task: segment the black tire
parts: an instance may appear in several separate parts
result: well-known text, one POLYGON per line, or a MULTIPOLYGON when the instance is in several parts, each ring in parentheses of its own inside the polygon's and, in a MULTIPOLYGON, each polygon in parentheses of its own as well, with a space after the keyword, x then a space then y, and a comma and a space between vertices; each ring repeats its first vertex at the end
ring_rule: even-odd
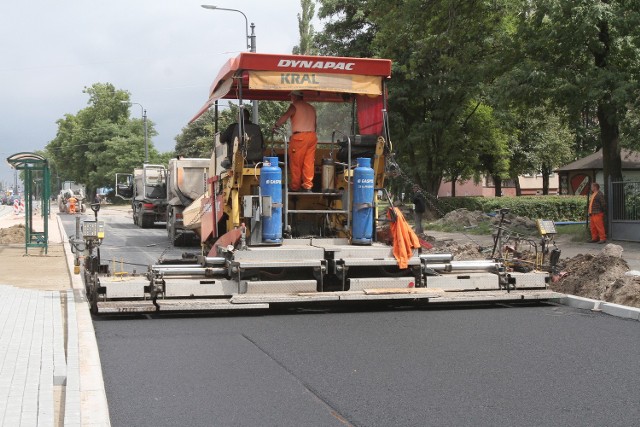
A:
POLYGON ((140 211, 139 219, 139 223, 142 229, 143 228, 151 228, 154 224, 154 218, 151 216, 147 216, 143 215, 142 211, 140 211))
POLYGON ((135 205, 133 205, 132 208, 133 214, 132 212, 133 221, 134 225, 138 225, 138 217, 137 210, 135 205))
POLYGON ((170 218, 167 222, 167 223, 168 238, 172 246, 177 246, 175 226, 172 226, 170 218))
POLYGON ((99 314, 98 313, 98 305, 97 307, 98 297, 97 290, 98 284, 97 282, 98 280, 96 275, 88 273, 85 269, 84 278, 86 295, 90 308, 90 312, 95 315, 99 314))

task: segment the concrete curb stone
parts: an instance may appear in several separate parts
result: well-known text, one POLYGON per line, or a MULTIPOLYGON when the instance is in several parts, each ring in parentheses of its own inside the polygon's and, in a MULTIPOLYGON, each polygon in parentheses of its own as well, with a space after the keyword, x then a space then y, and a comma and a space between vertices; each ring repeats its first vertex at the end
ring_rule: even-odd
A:
POLYGON ((573 295, 566 294, 558 300, 561 304, 580 309, 596 311, 600 311, 604 313, 612 316, 640 321, 640 308, 630 307, 598 300, 591 299, 573 295))
POLYGON ((84 285, 80 276, 73 274, 74 268, 74 256, 61 220, 58 215, 57 220, 63 243, 72 289, 67 291, 67 325, 69 336, 74 335, 76 344, 72 347, 70 338, 68 342, 68 354, 73 357, 68 358, 67 369, 67 399, 70 413, 69 424, 67 424, 67 414, 65 410, 65 426, 111 426, 98 347, 91 316, 85 293, 84 285), (71 399, 69 393, 69 383, 70 379, 73 387, 71 399), (79 386, 75 395, 75 381, 79 386))

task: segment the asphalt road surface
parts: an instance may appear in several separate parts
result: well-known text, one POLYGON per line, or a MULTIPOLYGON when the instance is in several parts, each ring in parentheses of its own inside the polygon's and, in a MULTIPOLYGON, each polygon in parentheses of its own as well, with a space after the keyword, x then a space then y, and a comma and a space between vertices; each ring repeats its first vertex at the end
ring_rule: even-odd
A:
MULTIPOLYGON (((100 247, 102 263, 110 263, 111 272, 124 271, 129 273, 146 271, 149 264, 154 264, 161 256, 175 258, 179 258, 184 251, 198 252, 199 247, 174 247, 169 244, 165 223, 157 223, 151 228, 143 229, 133 224, 130 211, 119 209, 111 209, 107 208, 99 211, 98 215, 100 220, 105 222, 105 237, 100 247)), ((67 235, 72 236, 76 234, 75 227, 75 215, 60 214, 67 235)), ((93 213, 88 208, 86 213, 80 216, 81 220, 95 218, 93 213)))
MULTIPOLYGON (((504 306, 439 309, 394 307, 367 310, 359 308, 296 310, 226 316, 99 318, 94 321, 100 352, 112 425, 117 426, 486 426, 568 426, 637 425, 640 409, 637 403, 640 389, 640 325, 636 322, 554 305, 504 306)), ((116 216, 107 220, 107 242, 116 236, 125 241, 127 259, 143 260, 165 250, 165 229, 143 230, 127 226, 116 216)), ((114 252, 122 244, 111 242, 114 252)))

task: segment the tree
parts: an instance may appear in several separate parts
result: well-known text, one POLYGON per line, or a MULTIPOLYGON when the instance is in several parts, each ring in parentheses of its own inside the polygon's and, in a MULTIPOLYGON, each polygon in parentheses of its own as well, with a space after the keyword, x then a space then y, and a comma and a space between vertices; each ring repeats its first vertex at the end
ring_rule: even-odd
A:
POLYGON ((513 107, 507 111, 503 111, 502 121, 505 125, 506 133, 510 135, 508 144, 510 161, 509 175, 516 183, 516 195, 521 195, 521 190, 519 186, 519 176, 526 174, 541 174, 543 179, 542 195, 548 195, 549 189, 549 178, 555 169, 573 160, 574 154, 571 143, 575 140, 575 135, 570 129, 566 115, 554 110, 549 104, 545 106, 531 107, 521 106, 517 108, 513 107))
POLYGON ((542 94, 541 99, 551 98, 556 105, 563 106, 576 118, 581 113, 593 111, 589 107, 594 106, 600 137, 599 145, 603 148, 603 170, 606 182, 621 179, 620 138, 620 128, 628 106, 636 100, 640 84, 640 38, 637 31, 640 21, 640 3, 627 0, 584 0, 569 2, 558 2, 554 0, 541 0, 534 3, 527 0, 521 0, 520 6, 524 12, 519 15, 518 37, 524 54, 519 66, 520 80, 517 84, 532 93, 542 94))
POLYGON ((374 57, 373 41, 377 31, 377 26, 371 18, 373 7, 371 0, 320 0, 319 18, 326 20, 323 31, 315 35, 315 44, 322 54, 329 55, 364 57, 374 57))
MULTIPOLYGON (((51 160, 60 180, 71 180, 84 184, 91 190, 101 187, 112 185, 118 172, 131 172, 133 168, 142 164, 144 159, 144 132, 142 119, 128 119, 129 109, 127 103, 129 99, 129 92, 122 90, 117 90, 111 83, 96 83, 82 91, 89 95, 89 106, 79 111, 76 115, 68 114, 57 121, 58 129, 56 136, 46 147, 47 155, 51 160)), ((149 154, 151 163, 159 160, 159 154, 149 141, 149 154)), ((148 122, 148 134, 150 138, 156 135, 152 122, 148 122)))
MULTIPOLYGON (((492 1, 459 2, 444 0, 429 2, 410 0, 390 9, 389 2, 378 0, 372 2, 379 15, 371 15, 378 29, 373 42, 381 56, 388 57, 394 61, 393 78, 390 84, 390 97, 391 125, 400 157, 412 170, 417 182, 433 195, 437 194, 442 178, 448 170, 450 175, 461 168, 459 153, 467 149, 461 145, 475 143, 459 138, 459 125, 480 110, 468 108, 471 100, 482 103, 487 86, 502 72, 500 61, 500 47, 496 42, 503 25, 503 10, 492 1)), ((487 163, 492 157, 485 153, 484 159, 487 163)), ((470 157, 467 161, 472 164, 478 159, 470 157)))
POLYGON ((297 15, 300 39, 299 44, 293 48, 293 54, 308 55, 314 55, 317 51, 314 45, 314 29, 311 23, 315 13, 315 5, 313 0, 300 0, 302 12, 297 15))
MULTIPOLYGON (((472 179, 477 183, 483 179, 485 174, 490 174, 498 184, 507 176, 509 161, 507 154, 507 137, 491 107, 475 100, 470 100, 464 111, 458 118, 457 124, 448 130, 448 139, 459 141, 459 143, 447 144, 443 155, 448 159, 443 171, 443 178, 451 182, 451 196, 456 197, 455 184, 459 181, 464 182, 472 179)), ((497 191, 497 196, 501 195, 500 191, 497 191)))
POLYGON ((214 136, 215 130, 213 110, 210 109, 195 121, 182 128, 181 133, 175 137, 176 143, 174 150, 176 154, 194 158, 207 158, 211 157, 214 144, 214 136))

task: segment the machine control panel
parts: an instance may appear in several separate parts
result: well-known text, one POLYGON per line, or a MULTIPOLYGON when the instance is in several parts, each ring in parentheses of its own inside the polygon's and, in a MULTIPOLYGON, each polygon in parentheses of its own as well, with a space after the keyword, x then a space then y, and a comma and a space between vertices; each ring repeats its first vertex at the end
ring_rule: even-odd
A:
POLYGON ((104 234, 105 226, 104 221, 86 220, 83 224, 83 228, 82 232, 85 239, 104 239, 104 234))
POLYGON ((550 220, 547 220, 539 219, 535 222, 537 222, 537 227, 541 235, 552 235, 557 234, 556 226, 555 225, 554 221, 550 220))

